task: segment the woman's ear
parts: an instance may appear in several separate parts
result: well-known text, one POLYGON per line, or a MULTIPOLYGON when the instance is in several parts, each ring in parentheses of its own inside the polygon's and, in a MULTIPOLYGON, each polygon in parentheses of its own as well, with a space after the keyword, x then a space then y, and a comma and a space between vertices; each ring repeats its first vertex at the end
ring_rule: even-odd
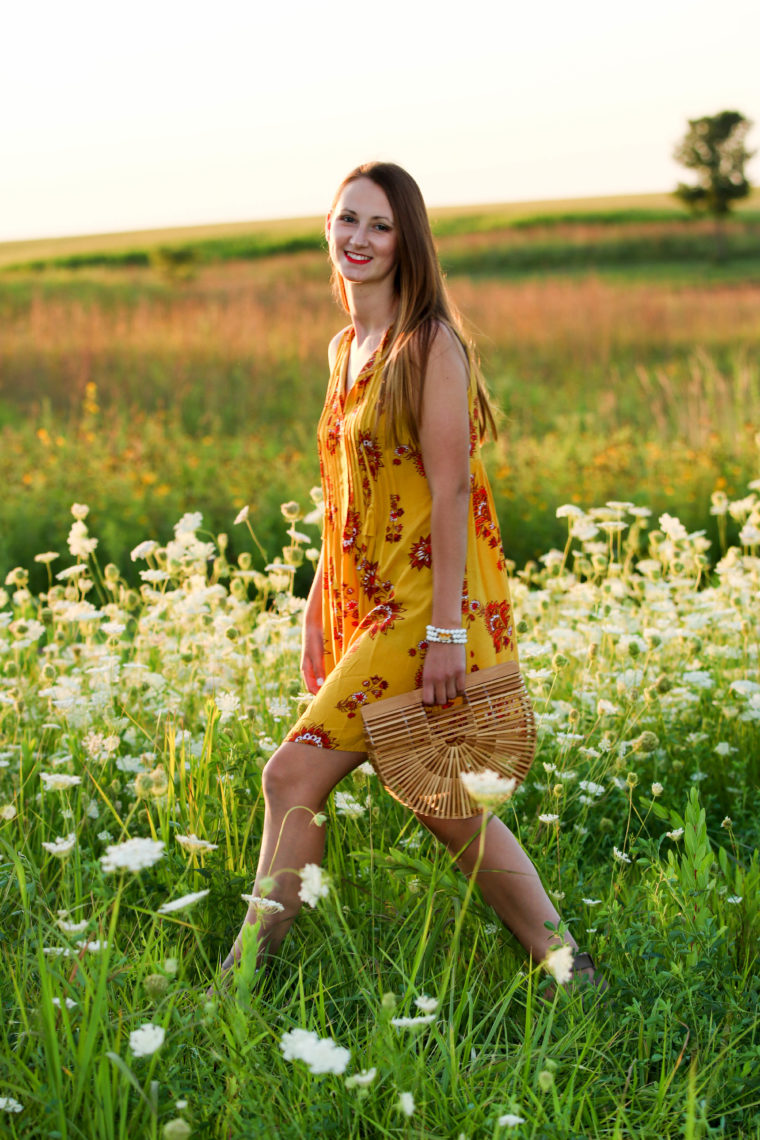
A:
POLYGON ((325 237, 329 244, 331 225, 331 213, 328 213, 325 223, 325 237))

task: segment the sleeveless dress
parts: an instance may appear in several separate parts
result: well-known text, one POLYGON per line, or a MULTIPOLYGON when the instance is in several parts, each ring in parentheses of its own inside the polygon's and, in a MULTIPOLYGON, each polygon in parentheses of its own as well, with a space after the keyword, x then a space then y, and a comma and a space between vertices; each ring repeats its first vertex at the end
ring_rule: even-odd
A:
MULTIPOLYGON (((378 366, 384 344, 366 364, 346 397, 345 382, 353 328, 349 326, 340 343, 317 433, 324 507, 322 614, 323 618, 325 682, 285 739, 324 748, 366 752, 361 709, 366 704, 420 687, 426 647, 425 633, 432 612, 431 498, 420 452, 409 443, 393 446, 385 440, 383 417, 377 418, 382 369, 378 366)), ((462 600, 463 623, 467 631, 467 672, 517 658, 517 653, 505 560, 491 492, 481 458, 477 426, 477 388, 471 375, 469 387, 470 447, 470 501, 466 563, 462 600)))

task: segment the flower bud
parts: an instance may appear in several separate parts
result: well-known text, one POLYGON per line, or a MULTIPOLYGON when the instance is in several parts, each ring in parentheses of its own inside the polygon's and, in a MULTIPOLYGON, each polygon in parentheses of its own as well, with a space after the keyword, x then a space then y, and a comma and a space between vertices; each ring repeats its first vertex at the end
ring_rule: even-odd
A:
POLYGON ((183 1118, 175 1118, 164 1124, 163 1133, 164 1140, 186 1140, 192 1134, 192 1128, 183 1118))
POLYGON ((149 997, 154 1000, 158 1000, 168 991, 169 985, 169 981, 164 975, 155 973, 147 976, 144 980, 144 988, 149 997))

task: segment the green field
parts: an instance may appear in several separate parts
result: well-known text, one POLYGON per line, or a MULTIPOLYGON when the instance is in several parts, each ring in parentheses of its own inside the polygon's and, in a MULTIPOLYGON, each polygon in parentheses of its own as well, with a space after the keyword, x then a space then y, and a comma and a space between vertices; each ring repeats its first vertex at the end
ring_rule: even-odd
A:
MULTIPOLYGON (((0 563, 26 565, 41 548, 60 549, 68 504, 86 498, 98 523, 102 557, 133 574, 128 552, 141 539, 166 530, 183 511, 200 507, 212 533, 226 532, 238 509, 247 502, 265 550, 277 543, 278 503, 294 495, 303 498, 319 477, 313 437, 325 387, 325 345, 344 320, 328 295, 326 254, 317 248, 228 261, 217 243, 237 239, 288 243, 308 237, 309 219, 230 234, 231 227, 153 234, 26 244, 10 252, 26 260, 120 254, 183 241, 200 249, 213 240, 217 259, 192 263, 190 279, 177 279, 170 263, 6 271, 0 275, 0 416, 4 497, 0 509, 0 563)), ((502 416, 500 437, 488 459, 509 554, 520 565, 562 538, 551 508, 558 502, 640 497, 658 510, 679 511, 692 529, 705 526, 718 538, 705 506, 716 487, 737 495, 757 471, 760 232, 754 199, 729 227, 727 243, 737 254, 722 264, 713 262, 711 223, 667 219, 673 207, 664 197, 546 204, 541 218, 538 204, 441 212, 439 244, 454 297, 466 315, 502 416)))
POLYGON ((523 789, 496 810, 524 843, 579 943, 594 954, 610 986, 603 1003, 564 990, 547 1002, 545 970, 529 960, 451 861, 367 772, 348 779, 326 810, 328 894, 301 916, 270 973, 253 976, 253 943, 232 986, 210 1001, 205 991, 244 914, 262 828, 261 769, 300 708, 299 623, 320 527, 302 516, 286 536, 280 504, 295 499, 306 516, 318 475, 314 434, 326 383, 326 342, 345 321, 330 299, 317 219, 0 245, 0 846, 0 1134, 70 1139, 301 1137, 563 1140, 759 1139, 760 637, 760 228, 757 195, 727 228, 728 261, 716 264, 710 224, 682 219, 665 196, 480 207, 435 212, 439 250, 501 412, 488 463, 513 578, 522 665, 541 725, 537 759, 523 789), (319 1076, 283 1051, 297 1028, 332 1041, 332 1071, 319 1076), (142 871, 108 870, 125 840, 153 841, 142 871), (435 1005, 431 1022, 407 1030, 391 1023, 435 1005), (184 260, 154 250, 193 249, 184 260))

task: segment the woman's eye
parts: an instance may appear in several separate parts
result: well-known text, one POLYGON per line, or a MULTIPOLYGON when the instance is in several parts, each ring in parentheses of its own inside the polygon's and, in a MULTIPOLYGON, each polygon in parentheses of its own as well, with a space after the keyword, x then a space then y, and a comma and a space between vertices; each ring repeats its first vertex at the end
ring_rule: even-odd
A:
POLYGON ((378 223, 376 228, 384 232, 390 232, 390 227, 383 223, 378 223))
POLYGON ((339 220, 343 222, 349 222, 349 223, 354 221, 354 217, 352 215, 344 214, 339 216, 339 220))

